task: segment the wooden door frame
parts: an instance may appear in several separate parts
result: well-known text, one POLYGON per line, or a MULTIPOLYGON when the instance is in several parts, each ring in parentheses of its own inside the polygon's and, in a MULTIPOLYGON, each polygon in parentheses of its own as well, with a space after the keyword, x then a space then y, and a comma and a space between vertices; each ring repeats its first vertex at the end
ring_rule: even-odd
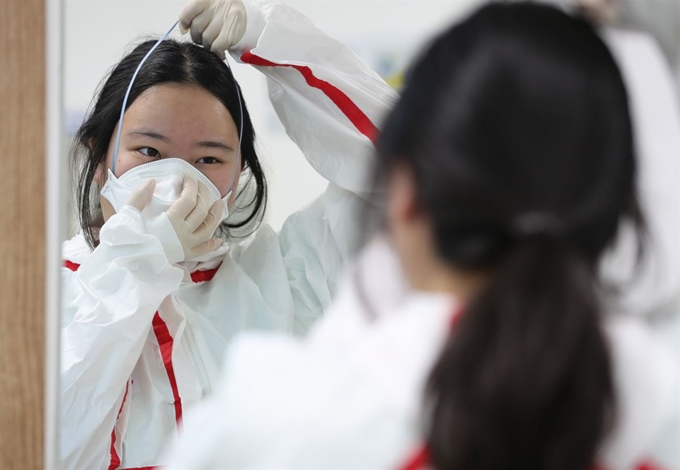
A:
POLYGON ((0 381, 0 468, 58 469, 57 409, 58 397, 59 283, 60 237, 64 210, 61 195, 65 172, 65 157, 60 155, 62 135, 62 0, 1 0, 0 15, 5 26, 0 29, 0 100, 2 107, 0 119, 0 256, 0 381))
POLYGON ((3 0, 0 4, 0 19, 6 27, 0 29, 0 100, 3 109, 0 115, 0 283, 0 417, 0 468, 18 468, 37 469, 43 466, 44 366, 45 207, 44 203, 45 55, 45 6, 43 0, 3 0))

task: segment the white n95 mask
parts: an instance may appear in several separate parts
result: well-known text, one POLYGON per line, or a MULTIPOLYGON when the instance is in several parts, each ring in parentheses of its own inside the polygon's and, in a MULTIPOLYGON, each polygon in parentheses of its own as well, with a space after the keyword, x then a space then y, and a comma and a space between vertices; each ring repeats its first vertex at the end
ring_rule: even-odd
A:
POLYGON ((223 199, 218 189, 203 173, 187 162, 178 158, 168 158, 159 160, 133 168, 118 178, 109 170, 107 180, 101 191, 101 196, 111 203, 117 213, 127 202, 134 191, 139 188, 150 179, 156 180, 156 186, 152 199, 142 212, 145 222, 153 225, 154 221, 169 209, 172 204, 180 197, 183 187, 184 178, 189 175, 194 175, 199 183, 204 185, 209 189, 210 205, 221 199, 224 203, 224 210, 219 222, 220 224, 228 217, 229 213, 227 204, 231 195, 231 189, 223 199))

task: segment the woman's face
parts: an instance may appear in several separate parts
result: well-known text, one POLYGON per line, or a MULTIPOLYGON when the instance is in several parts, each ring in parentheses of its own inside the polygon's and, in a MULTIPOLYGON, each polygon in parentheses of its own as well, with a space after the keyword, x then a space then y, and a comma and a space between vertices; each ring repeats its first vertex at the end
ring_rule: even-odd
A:
MULTIPOLYGON (((126 111, 121 134, 120 145, 114 174, 119 177, 132 168, 161 159, 170 158, 179 158, 193 165, 210 179, 224 197, 228 193, 236 170, 235 189, 242 169, 237 167, 238 130, 232 117, 220 100, 204 89, 196 86, 169 83, 151 87, 143 92, 126 111)), ((111 169, 115 143, 116 127, 111 138, 107 154, 107 168, 111 169)), ((99 176, 103 183, 106 178, 105 170, 99 176)), ((233 203, 234 191, 229 202, 233 203)))

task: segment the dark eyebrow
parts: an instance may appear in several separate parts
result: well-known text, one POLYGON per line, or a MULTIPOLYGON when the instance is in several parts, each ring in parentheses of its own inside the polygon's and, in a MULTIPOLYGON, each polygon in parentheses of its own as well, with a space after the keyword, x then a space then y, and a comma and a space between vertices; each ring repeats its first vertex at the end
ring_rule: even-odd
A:
POLYGON ((167 143, 170 143, 170 139, 167 137, 152 131, 142 130, 137 131, 132 131, 127 133, 127 135, 140 136, 146 137, 157 140, 167 143))
MULTIPOLYGON (((168 143, 172 141, 167 137, 151 130, 137 130, 126 133, 126 135, 139 136, 146 137, 168 143)), ((233 152, 234 150, 231 146, 223 142, 217 141, 202 141, 195 144, 194 146, 202 148, 208 148, 220 149, 233 152)))
POLYGON ((228 151, 232 151, 233 153, 234 149, 231 146, 225 143, 217 141, 202 141, 195 144, 195 146, 202 148, 207 148, 222 149, 228 151))

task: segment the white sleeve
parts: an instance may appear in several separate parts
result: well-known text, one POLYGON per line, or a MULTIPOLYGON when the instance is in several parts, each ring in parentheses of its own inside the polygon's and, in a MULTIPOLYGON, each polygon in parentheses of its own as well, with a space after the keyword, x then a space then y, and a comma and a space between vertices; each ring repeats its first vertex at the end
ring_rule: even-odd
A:
POLYGON ((256 1, 248 5, 248 25, 245 37, 231 52, 242 61, 254 65, 267 76, 271 101, 290 138, 296 143, 314 169, 330 182, 327 191, 310 206, 290 216, 281 231, 280 242, 295 307, 294 333, 304 334, 330 302, 343 266, 354 253, 358 243, 360 217, 367 210, 376 210, 369 202, 369 174, 373 167, 374 155, 373 139, 384 115, 396 101, 397 93, 347 47, 318 30, 304 15, 284 5, 266 1, 256 1))
POLYGON ((346 46, 317 29, 308 18, 286 5, 260 0, 250 4, 246 1, 248 24, 245 36, 232 50, 232 54, 241 61, 255 66, 267 77, 271 101, 290 138, 296 143, 315 170, 325 178, 340 187, 357 194, 366 192, 367 171, 371 169, 373 147, 371 139, 377 136, 377 128, 386 112, 395 102, 398 94, 346 46))
POLYGON ((344 268, 356 252, 360 239, 360 219, 367 210, 377 210, 359 197, 334 185, 330 185, 325 193, 308 207, 291 215, 286 221, 279 236, 280 247, 288 277, 289 284, 294 305, 293 333, 299 336, 304 335, 330 304, 338 288, 344 268))
POLYGON ((106 223, 100 233, 100 244, 91 255, 70 278, 71 285, 65 289, 72 297, 67 308, 73 316, 62 325, 61 338, 60 417, 61 469, 106 469, 119 455, 126 414, 125 405, 128 379, 139 358, 156 310, 165 298, 178 288, 183 277, 183 270, 169 264, 158 238, 145 233, 143 221, 138 211, 127 205, 106 223))

